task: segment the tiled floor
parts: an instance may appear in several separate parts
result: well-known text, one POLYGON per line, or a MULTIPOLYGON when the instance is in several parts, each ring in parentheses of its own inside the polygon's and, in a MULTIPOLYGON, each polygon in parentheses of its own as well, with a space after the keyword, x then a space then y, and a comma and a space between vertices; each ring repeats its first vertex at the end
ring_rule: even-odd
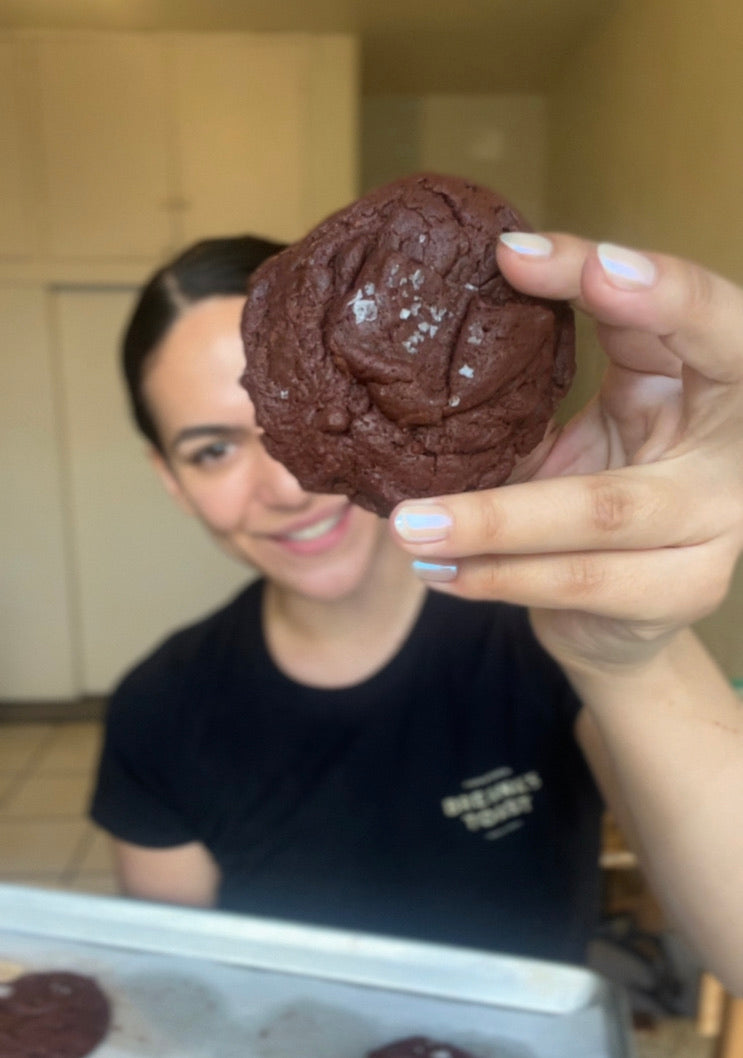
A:
POLYGON ((92 723, 2 724, 0 728, 0 881, 104 893, 115 892, 106 839, 86 818, 87 800, 100 741, 100 724, 92 723))
POLYGON ((713 1058, 715 1043, 712 1039, 700 1037, 692 1021, 685 1019, 671 1019, 658 1024, 653 1029, 640 1031, 635 1034, 635 1044, 637 1051, 637 1058, 713 1058))
MULTIPOLYGON (((116 892, 105 836, 86 819, 86 808, 100 740, 100 723, 56 723, 0 724, 0 881, 106 894, 116 892)), ((699 1037, 691 1020, 673 1019, 634 1034, 638 1058, 712 1058, 713 1042, 699 1037)))

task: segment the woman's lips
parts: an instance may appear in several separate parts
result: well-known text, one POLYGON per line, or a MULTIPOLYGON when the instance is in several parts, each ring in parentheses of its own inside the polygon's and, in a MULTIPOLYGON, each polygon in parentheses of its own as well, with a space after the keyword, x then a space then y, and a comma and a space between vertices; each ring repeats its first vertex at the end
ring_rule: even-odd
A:
POLYGON ((338 543, 345 533, 352 506, 347 504, 340 509, 331 514, 318 519, 291 531, 273 534, 271 538, 283 547, 297 554, 316 554, 332 548, 338 543))

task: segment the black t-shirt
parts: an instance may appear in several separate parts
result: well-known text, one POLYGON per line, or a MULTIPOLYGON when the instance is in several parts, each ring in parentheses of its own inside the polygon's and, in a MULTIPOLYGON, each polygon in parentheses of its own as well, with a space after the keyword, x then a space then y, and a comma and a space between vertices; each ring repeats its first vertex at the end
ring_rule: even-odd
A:
POLYGON ((111 700, 92 816, 116 837, 144 846, 165 847, 198 840, 209 848, 223 874, 219 906, 255 914, 580 963, 598 915, 600 800, 572 732, 579 704, 559 668, 536 643, 524 610, 500 604, 467 602, 431 591, 403 648, 391 662, 359 685, 332 690, 301 686, 274 665, 262 636, 260 580, 215 614, 176 634, 124 679, 111 700))

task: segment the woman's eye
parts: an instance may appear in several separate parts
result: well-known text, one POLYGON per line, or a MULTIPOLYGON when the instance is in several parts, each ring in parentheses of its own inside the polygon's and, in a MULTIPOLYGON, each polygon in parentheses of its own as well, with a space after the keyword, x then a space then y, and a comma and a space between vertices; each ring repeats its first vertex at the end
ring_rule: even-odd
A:
POLYGON ((220 461, 227 455, 233 446, 231 442, 225 441, 215 441, 196 450, 189 455, 187 461, 193 465, 200 466, 220 461))

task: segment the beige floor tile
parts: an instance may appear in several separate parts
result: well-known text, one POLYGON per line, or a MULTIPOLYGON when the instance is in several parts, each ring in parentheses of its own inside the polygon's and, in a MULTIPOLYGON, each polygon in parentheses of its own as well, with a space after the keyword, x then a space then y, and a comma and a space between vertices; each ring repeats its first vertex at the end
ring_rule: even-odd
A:
POLYGON ((93 769, 97 761, 102 735, 102 726, 96 722, 70 723, 59 724, 50 743, 40 757, 38 766, 39 772, 93 769))
POLYGON ((35 723, 12 722, 0 724, 0 741, 4 743, 21 742, 38 742, 46 737, 55 730, 55 725, 50 723, 35 723))
POLYGON ((120 895, 115 877, 110 871, 80 871, 72 879, 64 883, 64 888, 77 892, 86 892, 101 895, 120 895))
POLYGON ((92 778, 88 772, 44 772, 35 770, 17 785, 0 805, 0 816, 69 817, 83 818, 86 814, 92 778))
POLYGON ((111 871, 112 863, 111 847, 110 840, 107 834, 96 826, 88 824, 89 835, 77 866, 77 871, 86 873, 90 872, 111 871))
POLYGON ((45 744, 53 737, 54 729, 52 725, 44 724, 17 724, 0 724, 0 771, 16 773, 25 769, 45 744))
POLYGON ((16 773, 0 770, 0 811, 2 811, 3 802, 14 786, 18 785, 18 776, 16 773))
POLYGON ((59 876, 56 872, 50 873, 35 873, 29 874, 21 872, 4 872, 0 871, 0 884, 7 884, 54 889, 59 889, 63 887, 59 880, 59 876))
POLYGON ((715 1041, 701 1037, 698 1033, 693 1020, 681 1018, 669 1018, 658 1023, 653 1029, 636 1031, 634 1035, 634 1040, 638 1058, 712 1058, 715 1041))
POLYGON ((71 863, 86 832, 87 823, 79 819, 40 820, 6 817, 0 818, 0 873, 34 874, 58 872, 60 876, 71 863))

